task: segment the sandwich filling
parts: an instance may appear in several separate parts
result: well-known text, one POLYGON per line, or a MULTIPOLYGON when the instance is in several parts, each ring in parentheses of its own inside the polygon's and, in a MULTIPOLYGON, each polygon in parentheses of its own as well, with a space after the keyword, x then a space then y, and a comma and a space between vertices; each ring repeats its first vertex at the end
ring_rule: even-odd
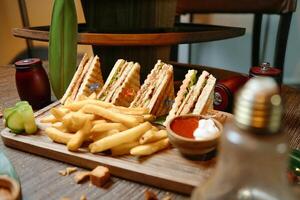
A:
POLYGON ((99 99, 103 101, 124 106, 129 106, 129 105, 133 99, 133 96, 130 98, 128 94, 130 89, 130 92, 135 93, 136 93, 140 85, 139 79, 140 65, 137 63, 132 62, 128 62, 122 59, 119 59, 114 66, 106 82, 98 96, 98 100, 99 99))
POLYGON ((208 99, 213 98, 213 92, 216 80, 212 75, 205 71, 203 71, 197 81, 197 70, 189 70, 185 77, 185 78, 178 92, 171 110, 168 115, 165 123, 173 118, 173 117, 190 113, 198 114, 202 114, 208 104, 212 104, 213 101, 208 99))
POLYGON ((160 115, 161 113, 164 109, 161 108, 161 104, 163 104, 166 99, 167 96, 173 97, 175 95, 170 95, 165 93, 167 92, 172 93, 174 91, 173 80, 173 69, 172 65, 169 65, 164 63, 159 60, 154 67, 142 86, 133 102, 131 103, 131 107, 139 107, 148 108, 151 114, 157 115, 158 114, 160 115))
POLYGON ((75 73, 65 93, 60 101, 63 105, 67 99, 71 96, 73 91, 76 86, 76 84, 82 73, 84 68, 87 63, 89 59, 87 54, 85 53, 75 73))
POLYGON ((164 63, 163 63, 159 60, 148 76, 138 93, 131 105, 133 107, 143 107, 148 104, 149 104, 150 100, 150 97, 153 92, 154 88, 155 88, 154 84, 158 77, 160 72, 162 69, 164 63))
POLYGON ((103 101, 106 101, 107 97, 109 93, 115 85, 118 79, 121 75, 125 69, 127 65, 125 60, 121 59, 119 59, 115 64, 110 74, 101 91, 98 96, 98 100, 99 99, 103 101))
POLYGON ((204 70, 198 79, 197 83, 191 87, 191 89, 183 102, 179 111, 179 115, 182 115, 187 114, 192 112, 194 108, 198 98, 202 92, 203 89, 206 84, 209 73, 205 71, 204 70))
POLYGON ((103 81, 102 74, 100 68, 99 56, 95 56, 92 61, 92 62, 87 71, 78 90, 78 92, 75 98, 75 100, 79 99, 80 95, 89 96, 94 92, 97 94, 98 94, 100 90, 103 85, 103 81))
POLYGON ((97 56, 88 58, 87 54, 84 54, 84 55, 66 91, 64 95, 60 101, 64 105, 67 100, 71 100, 71 101, 79 99, 80 95, 88 96, 95 92, 97 93, 99 91, 103 84, 103 82, 101 70, 99 59, 99 57, 97 56), (93 90, 91 90, 92 85, 93 86, 93 90))
POLYGON ((193 114, 203 114, 203 112, 211 108, 212 108, 214 95, 214 89, 216 82, 216 78, 211 75, 208 76, 207 82, 197 101, 197 102, 193 111, 193 114))

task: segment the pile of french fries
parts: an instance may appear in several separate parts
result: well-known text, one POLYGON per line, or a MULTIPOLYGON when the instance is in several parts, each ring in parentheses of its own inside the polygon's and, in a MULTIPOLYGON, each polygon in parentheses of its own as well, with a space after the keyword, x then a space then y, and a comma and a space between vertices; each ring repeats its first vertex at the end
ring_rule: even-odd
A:
POLYGON ((150 115, 148 110, 143 108, 131 108, 116 106, 112 104, 94 99, 96 95, 92 95, 89 97, 80 98, 80 100, 72 102, 68 101, 62 106, 50 109, 51 114, 45 117, 40 120, 41 123, 51 123, 51 126, 45 129, 45 132, 51 140, 58 143, 65 144, 70 151, 78 151, 81 146, 87 143, 89 144, 88 148, 91 153, 103 152, 109 150, 113 156, 117 156, 129 154, 137 156, 146 156, 167 148, 170 146, 166 130, 159 130, 148 121, 154 120, 154 116, 150 115))

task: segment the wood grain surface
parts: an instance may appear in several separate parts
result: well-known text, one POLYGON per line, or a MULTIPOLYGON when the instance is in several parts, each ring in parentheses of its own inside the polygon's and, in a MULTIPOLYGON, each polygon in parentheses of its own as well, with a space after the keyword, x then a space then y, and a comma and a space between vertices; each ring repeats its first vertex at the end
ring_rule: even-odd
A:
MULTIPOLYGON (((150 190, 158 194, 159 199, 169 195, 174 199, 189 199, 189 197, 175 193, 141 184, 114 177, 112 177, 112 181, 103 188, 90 187, 88 183, 81 184, 75 184, 73 180, 73 176, 63 177, 58 174, 58 171, 70 166, 71 165, 67 164, 31 154, 10 148, 4 146, 2 140, 0 140, 0 151, 4 151, 15 167, 17 172, 21 180, 22 192, 24 200, 55 199, 60 199, 63 197, 68 197, 71 199, 79 199, 82 194, 86 194, 88 199, 103 199, 107 200, 116 199, 144 199, 144 190, 150 190)), ((282 94, 285 106, 283 120, 283 131, 288 137, 289 143, 292 148, 300 148, 300 107, 299 103, 300 95, 300 91, 296 89, 284 86, 282 88, 282 94)), ((14 105, 19 99, 15 85, 14 76, 14 69, 10 66, 0 66, 0 105, 6 107, 14 105)), ((215 75, 221 77, 224 70, 220 70, 218 73, 216 69, 215 75)), ((0 124, 0 128, 2 129, 4 125, 0 124)), ((85 169, 79 168, 80 171, 85 169)))
MULTIPOLYGON (((179 25, 172 29, 165 29, 153 30, 152 34, 148 29, 148 33, 139 32, 137 33, 89 33, 85 30, 84 25, 79 25, 78 44, 85 44, 107 46, 162 46, 186 43, 204 42, 211 41, 226 39, 241 36, 245 34, 245 28, 229 27, 221 26, 188 24, 186 25, 179 25)), ((13 28, 13 36, 24 38, 45 41, 49 41, 49 27, 40 27, 28 28, 13 28)))
MULTIPOLYGON (((153 155, 144 157, 126 156, 114 157, 103 154, 93 154, 89 153, 87 148, 81 148, 79 152, 72 152, 68 151, 66 146, 61 144, 55 143, 45 134, 44 130, 52 124, 40 124, 40 119, 50 114, 49 112, 51 108, 59 106, 60 104, 56 102, 36 113, 36 120, 40 130, 35 135, 17 135, 10 132, 8 128, 2 130, 1 135, 3 141, 5 145, 17 149, 64 162, 89 169, 93 169, 98 165, 102 165, 108 167, 112 175, 149 185, 156 186, 160 188, 185 194, 190 195, 193 189, 204 184, 214 171, 216 161, 215 157, 212 159, 207 159, 207 156, 203 156, 202 161, 192 161, 185 158, 174 148, 164 150, 153 155)), ((227 118, 232 117, 229 114, 227 118)))

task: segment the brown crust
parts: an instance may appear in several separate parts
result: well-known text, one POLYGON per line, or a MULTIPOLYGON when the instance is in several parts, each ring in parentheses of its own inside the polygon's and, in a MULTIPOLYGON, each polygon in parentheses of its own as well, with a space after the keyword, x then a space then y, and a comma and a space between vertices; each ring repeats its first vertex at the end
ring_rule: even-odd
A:
MULTIPOLYGON (((94 83, 98 83, 100 86, 101 88, 103 85, 103 80, 101 71, 100 66, 99 57, 96 55, 93 60, 87 72, 86 73, 81 85, 75 98, 76 101, 80 95, 82 95, 89 96, 92 92, 91 90, 90 92, 89 84, 94 83)), ((99 93, 100 88, 97 90, 99 93)))
POLYGON ((203 90, 198 99, 194 109, 193 114, 203 114, 203 110, 204 111, 207 104, 211 104, 213 102, 209 101, 208 101, 212 94, 213 93, 216 81, 216 78, 211 75, 210 75, 207 81, 207 83, 203 89, 203 90))
POLYGON ((123 66, 126 62, 124 59, 118 59, 115 64, 110 73, 106 81, 105 82, 105 83, 101 90, 97 96, 97 98, 98 100, 107 89, 111 80, 114 76, 114 75, 119 68, 123 66))
POLYGON ((124 81, 129 73, 131 69, 132 65, 133 67, 133 62, 128 62, 126 61, 124 65, 121 68, 121 74, 118 76, 116 81, 113 83, 109 89, 108 93, 105 100, 107 102, 112 102, 113 97, 115 93, 124 81))
POLYGON ((155 104, 158 104, 162 103, 162 100, 166 94, 164 94, 164 92, 167 87, 168 82, 172 76, 173 72, 173 66, 171 65, 164 64, 159 76, 163 78, 159 84, 157 90, 155 90, 153 95, 148 106, 147 107, 150 111, 151 115, 152 113, 153 115, 158 108, 156 108, 157 106, 159 107, 159 105, 156 105, 156 107, 155 106, 155 104))
POLYGON ((169 81, 168 80, 169 85, 168 83, 166 90, 163 93, 165 94, 163 100, 162 100, 158 109, 155 114, 156 117, 165 115, 170 111, 172 103, 173 102, 175 97, 174 94, 174 83, 173 72, 172 74, 169 81))
POLYGON ((153 84, 151 84, 156 78, 159 73, 159 67, 164 64, 160 61, 162 60, 158 60, 158 61, 155 65, 153 69, 151 70, 150 74, 147 75, 147 77, 142 86, 138 92, 136 97, 134 99, 130 106, 131 107, 142 107, 142 106, 144 102, 143 100, 149 98, 149 92, 150 94, 152 89, 153 91, 154 87, 153 84))
POLYGON ((186 99, 186 102, 182 103, 185 105, 180 113, 180 115, 182 115, 187 114, 193 111, 194 107, 196 104, 197 100, 203 89, 205 85, 206 79, 209 75, 210 74, 206 71, 203 71, 198 80, 196 84, 192 90, 190 92, 188 99, 186 99))
POLYGON ((191 88, 191 89, 182 102, 178 109, 176 113, 176 115, 181 115, 186 114, 188 113, 183 113, 183 110, 186 105, 189 101, 192 95, 192 91, 194 90, 195 86, 194 84, 191 88))
POLYGON ((64 104, 68 97, 71 96, 72 92, 73 91, 77 81, 78 81, 79 77, 88 61, 89 60, 88 57, 87 53, 85 53, 82 58, 80 63, 71 81, 66 91, 60 101, 62 105, 63 104, 64 104))
POLYGON ((126 77, 121 86, 118 87, 116 92, 111 102, 116 105, 124 106, 128 107, 133 100, 136 94, 140 87, 140 65, 137 63, 135 63, 126 77))
POLYGON ((77 94, 80 86, 88 69, 89 69, 89 67, 91 64, 93 60, 93 56, 91 56, 88 61, 85 65, 76 83, 72 92, 71 97, 70 95, 71 100, 75 100, 77 94))
POLYGON ((198 72, 195 70, 189 70, 187 74, 186 73, 185 78, 182 83, 175 99, 175 101, 172 105, 171 112, 170 110, 169 114, 166 119, 166 122, 172 118, 172 117, 176 116, 178 110, 181 104, 184 99, 184 95, 186 91, 186 89, 190 82, 191 76, 196 72, 198 72))

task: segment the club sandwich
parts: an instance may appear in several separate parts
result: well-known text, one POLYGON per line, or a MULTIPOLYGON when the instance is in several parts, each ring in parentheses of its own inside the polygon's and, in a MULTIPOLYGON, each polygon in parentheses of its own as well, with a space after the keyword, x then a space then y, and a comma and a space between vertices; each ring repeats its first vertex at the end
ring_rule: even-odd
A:
POLYGON ((207 72, 208 71, 203 71, 197 80, 197 70, 189 70, 185 77, 179 90, 176 97, 168 116, 167 116, 165 124, 171 119, 176 116, 192 113, 195 114, 204 114, 207 110, 212 109, 213 103, 213 93, 216 81, 215 77, 207 72))
POLYGON ((66 91, 61 100, 60 99, 61 104, 66 104, 64 103, 68 100, 74 101, 77 100, 83 95, 87 97, 91 95, 94 91, 97 95, 99 93, 103 85, 103 81, 99 58, 98 56, 92 56, 89 58, 85 53, 66 91))
POLYGON ((100 92, 97 96, 98 99, 103 101, 112 103, 119 106, 123 106, 128 107, 133 100, 138 91, 140 87, 140 67, 139 63, 129 62, 123 59, 118 59, 110 73, 103 87, 100 92))
POLYGON ((135 98, 129 107, 138 107, 147 108, 151 114, 157 116, 161 116, 167 114, 171 108, 171 104, 174 100, 174 93, 173 70, 173 66, 162 62, 163 61, 159 60, 151 71, 147 78, 144 82, 141 88, 138 92, 135 98))

